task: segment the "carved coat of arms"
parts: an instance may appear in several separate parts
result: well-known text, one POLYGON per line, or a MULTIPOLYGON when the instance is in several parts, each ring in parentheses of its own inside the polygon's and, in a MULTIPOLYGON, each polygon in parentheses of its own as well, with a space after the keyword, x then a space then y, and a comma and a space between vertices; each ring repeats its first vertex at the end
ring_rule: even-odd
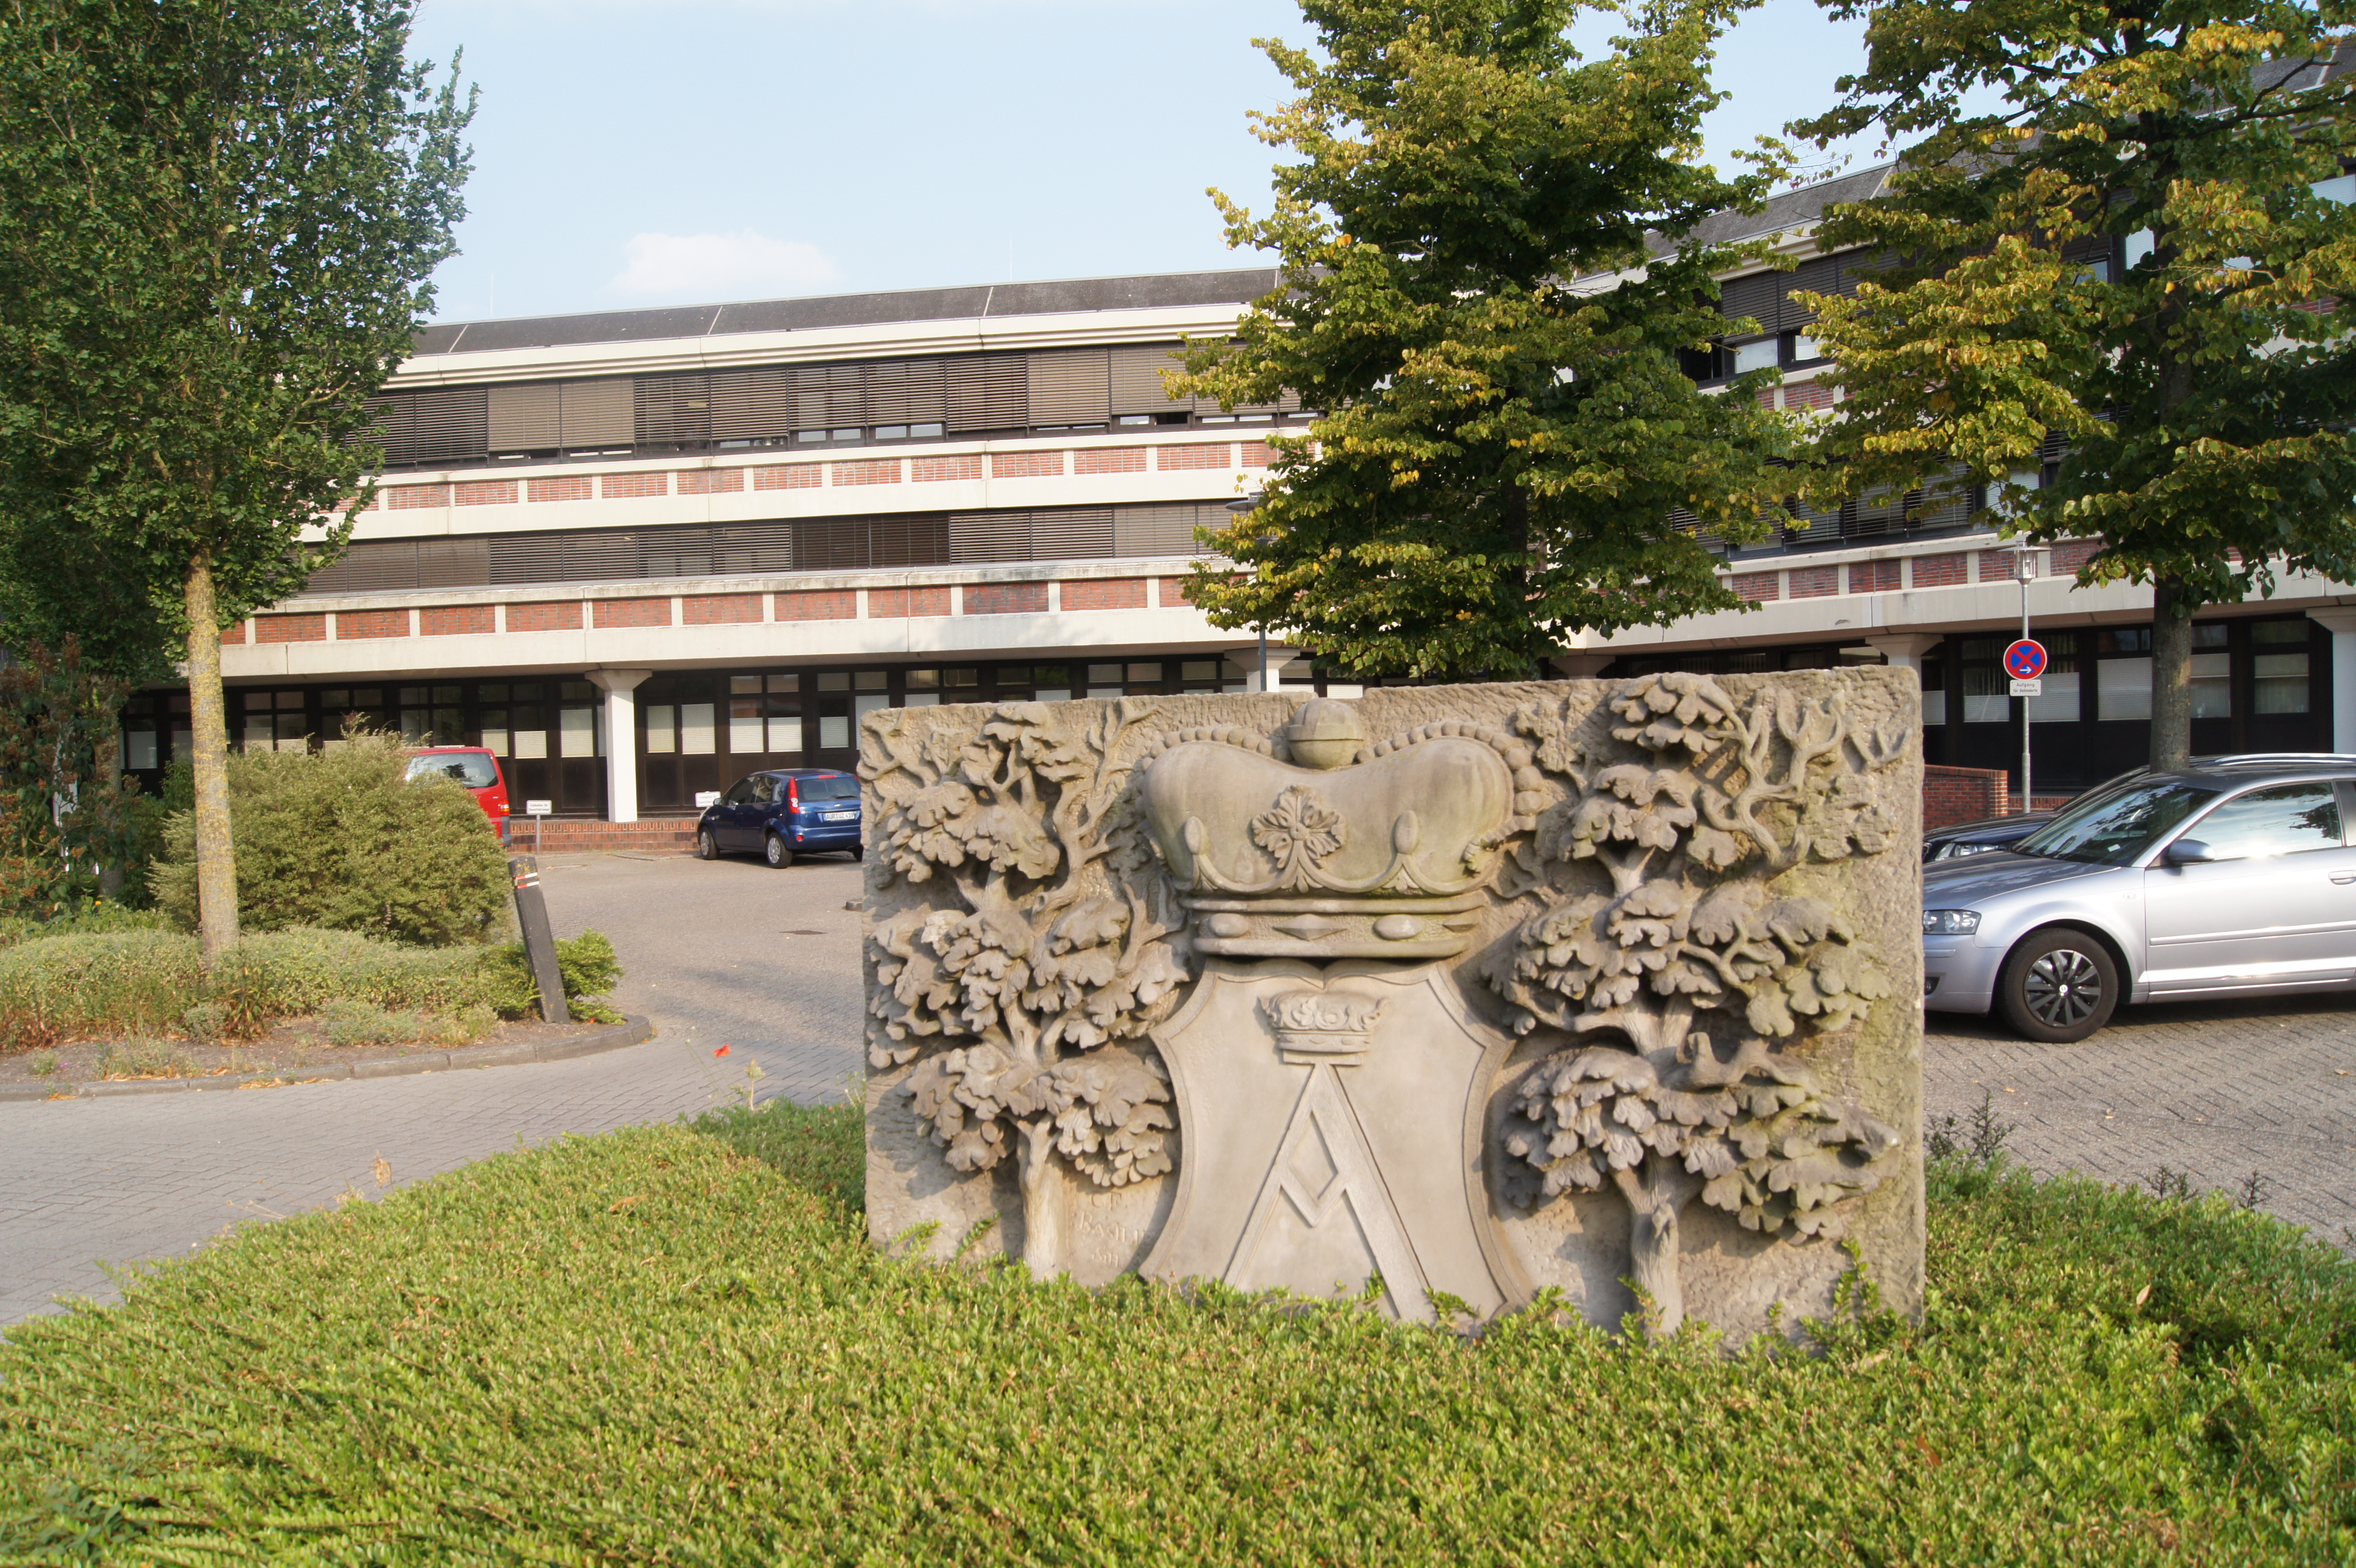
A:
POLYGON ((1847 670, 1748 680, 1667 674, 1629 682, 1371 691, 1362 702, 1208 697, 878 713, 863 732, 870 795, 870 1217, 879 1242, 923 1227, 943 1257, 978 1248, 1093 1281, 1122 1272, 1322 1296, 1367 1291, 1399 1317, 1503 1310, 1551 1285, 1602 1322, 1641 1305, 1665 1327, 1692 1313, 1744 1332, 1775 1307, 1817 1310, 1849 1259, 1824 1241, 1851 1236, 1890 1301, 1913 1300, 1921 1276, 1918 1143, 1920 1035, 1912 910, 1919 773, 1903 673, 1847 670))

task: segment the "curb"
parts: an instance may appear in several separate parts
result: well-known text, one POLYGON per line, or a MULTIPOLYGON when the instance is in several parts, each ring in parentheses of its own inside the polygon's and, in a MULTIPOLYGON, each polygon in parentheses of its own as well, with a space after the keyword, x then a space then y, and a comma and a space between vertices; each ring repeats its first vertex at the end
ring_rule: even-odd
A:
POLYGON ((655 1031, 649 1017, 626 1015, 622 1023, 562 1040, 420 1052, 402 1058, 230 1076, 182 1079, 126 1079, 88 1083, 0 1084, 0 1103, 241 1089, 247 1085, 383 1079, 464 1069, 482 1069, 568 1059, 637 1045, 652 1038, 655 1031))

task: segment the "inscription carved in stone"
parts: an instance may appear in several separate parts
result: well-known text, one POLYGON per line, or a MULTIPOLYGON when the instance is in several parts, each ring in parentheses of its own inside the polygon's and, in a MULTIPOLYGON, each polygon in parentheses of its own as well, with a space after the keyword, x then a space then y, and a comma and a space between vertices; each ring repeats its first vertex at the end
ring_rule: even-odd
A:
POLYGON ((1548 1286, 1601 1323, 1644 1305, 1662 1328, 1698 1316, 1739 1334, 1827 1306, 1851 1241, 1891 1302, 1919 1299, 1921 1242, 1915 705, 1904 672, 1861 669, 1752 678, 1664 674, 1621 682, 1376 690, 1349 703, 1280 694, 886 711, 865 719, 862 771, 869 785, 870 1218, 879 1242, 927 1224, 939 1255, 1003 1252, 1091 1282, 1129 1272, 1321 1295, 1367 1289, 1401 1317, 1508 1309, 1548 1286))

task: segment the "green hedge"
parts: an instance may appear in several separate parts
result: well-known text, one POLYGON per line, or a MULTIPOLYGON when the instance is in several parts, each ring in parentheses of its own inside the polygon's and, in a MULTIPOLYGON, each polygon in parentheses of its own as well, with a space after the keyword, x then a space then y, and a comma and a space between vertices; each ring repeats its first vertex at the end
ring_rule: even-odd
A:
MULTIPOLYGON (((469 791, 447 779, 407 779, 409 753, 398 736, 362 731, 328 752, 239 752, 229 758, 230 806, 241 924, 255 931, 311 928, 352 931, 407 944, 448 945, 492 940, 512 930, 509 874, 498 834, 469 791)), ((169 817, 151 880, 157 904, 185 930, 197 927, 193 817, 185 810, 169 817)))
POLYGON ((256 1228, 128 1283, 125 1305, 20 1325, 0 1349, 0 1562, 284 1560, 309 1562, 1428 1563, 1640 1564, 2340 1563, 2356 1556, 2354 1269, 2290 1228, 2218 1200, 2170 1202, 1945 1162, 1931 1181, 1933 1303, 1920 1326, 1861 1309, 1809 1330, 1812 1350, 1723 1356, 1705 1333, 1650 1345, 1524 1314, 1470 1337, 1386 1323, 1352 1306, 1277 1306, 1225 1291, 1032 1284, 1022 1272, 895 1262, 865 1245, 857 1212, 858 1114, 778 1106, 503 1155, 371 1201, 256 1228))
MULTIPOLYGON (((399 946, 345 931, 299 929, 248 935, 207 974, 197 937, 166 929, 132 929, 49 937, 0 948, 0 1050, 45 1047, 61 1039, 178 1033, 226 1039, 248 1036, 278 1018, 308 1015, 337 1000, 443 1015, 479 1007, 515 1018, 537 1008, 538 988, 520 945, 433 949, 399 946)), ((565 985, 576 1016, 610 1021, 619 1015, 597 999, 622 977, 608 939, 591 930, 557 945, 565 985)))

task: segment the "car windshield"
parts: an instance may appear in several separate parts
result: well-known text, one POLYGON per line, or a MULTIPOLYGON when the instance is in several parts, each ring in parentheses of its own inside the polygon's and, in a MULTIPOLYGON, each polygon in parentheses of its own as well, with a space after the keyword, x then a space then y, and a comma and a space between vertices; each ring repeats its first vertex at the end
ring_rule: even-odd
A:
POLYGON ((2075 803, 2013 846, 2019 853, 2098 865, 2126 865, 2186 819, 2215 798, 2220 791, 2176 780, 2158 780, 2100 791, 2075 803))
POLYGON ((412 780, 432 777, 446 777, 471 789, 492 788, 498 783, 498 774, 490 757, 487 753, 467 752, 422 755, 411 758, 406 776, 412 780))
POLYGON ((836 775, 818 778, 805 778, 798 780, 798 795, 801 800, 818 801, 855 800, 860 797, 857 779, 849 776, 836 775))

